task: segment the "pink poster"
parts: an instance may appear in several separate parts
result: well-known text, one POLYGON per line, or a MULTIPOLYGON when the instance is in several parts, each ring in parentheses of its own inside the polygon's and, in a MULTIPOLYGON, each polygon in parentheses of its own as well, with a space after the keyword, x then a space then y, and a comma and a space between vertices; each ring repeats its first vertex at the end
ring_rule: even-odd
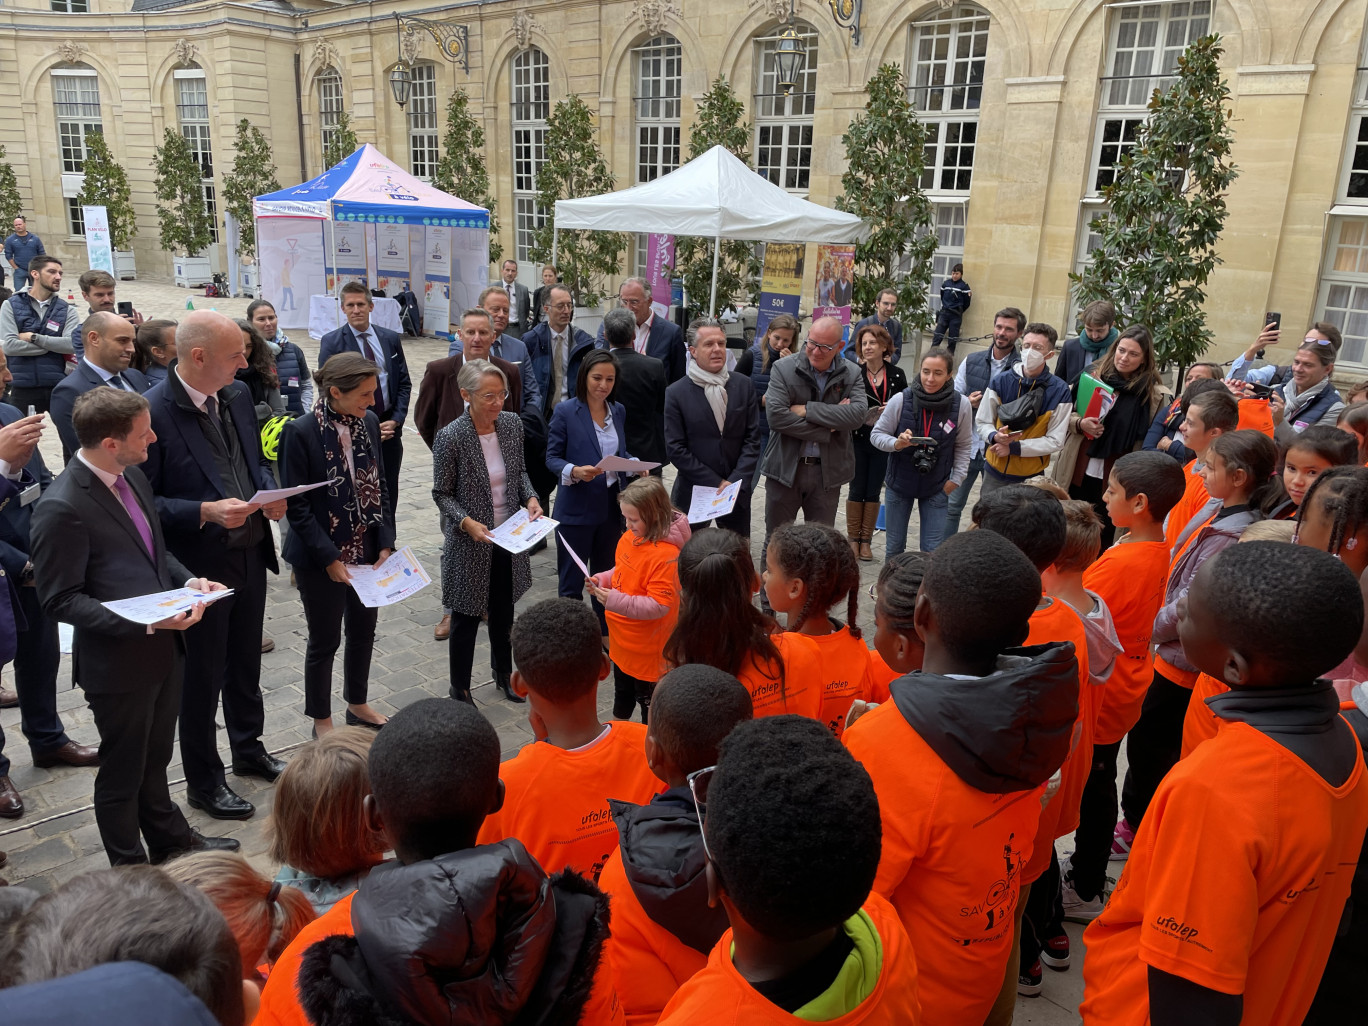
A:
POLYGON ((853 246, 845 245, 838 246, 820 245, 817 250, 816 273, 816 301, 812 314, 813 320, 828 316, 838 318, 848 331, 851 320, 853 266, 855 250, 853 246))
POLYGON ((647 261, 647 278, 651 286, 652 309, 657 316, 667 317, 671 299, 671 285, 670 274, 675 260, 675 236, 668 234, 649 234, 647 261))

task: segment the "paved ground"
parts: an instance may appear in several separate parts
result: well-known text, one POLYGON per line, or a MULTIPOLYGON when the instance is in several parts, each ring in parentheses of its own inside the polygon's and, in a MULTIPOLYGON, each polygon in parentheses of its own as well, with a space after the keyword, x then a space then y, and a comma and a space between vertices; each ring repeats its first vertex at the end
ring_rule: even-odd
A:
MULTIPOLYGON (((107 867, 90 804, 94 770, 61 767, 50 770, 33 768, 19 728, 17 708, 0 713, 13 766, 10 777, 25 799, 26 814, 15 822, 0 820, 0 847, 11 855, 5 874, 12 881, 47 890, 79 873, 107 867)), ((371 680, 370 701, 389 714, 417 699, 446 696, 449 679, 447 645, 433 640, 432 630, 440 616, 440 586, 436 583, 408 601, 381 611, 371 680)), ((265 632, 276 640, 276 650, 262 657, 262 683, 267 711, 266 747, 284 756, 307 740, 311 723, 303 714, 302 667, 306 633, 300 602, 287 576, 270 578, 265 632)), ((422 440, 408 433, 397 516, 400 544, 408 544, 436 579, 442 540, 431 495, 431 462, 422 440)), ((271 786, 253 779, 229 777, 230 786, 258 806, 255 818, 238 824, 221 824, 183 805, 184 786, 178 761, 171 765, 172 791, 196 829, 207 834, 227 834, 241 839, 244 852, 265 871, 275 871, 265 855, 264 825, 273 794, 271 786)), ((1058 1026, 1080 1022, 1075 1010, 1082 996, 1080 928, 1070 925, 1076 967, 1065 973, 1047 972, 1043 997, 1019 1000, 1016 1022, 1058 1026)), ((233 317, 244 316, 247 300, 211 299, 160 282, 120 282, 118 295, 147 317, 182 317, 189 298, 197 309, 214 308, 233 317)), ((498 730, 507 758, 532 738, 523 707, 507 704, 489 684, 475 687, 475 699, 498 730)), ((97 744, 97 734, 80 692, 71 688, 69 660, 64 657, 59 682, 59 708, 69 734, 81 743, 97 744)), ((556 594, 554 552, 549 550, 532 558, 533 587, 521 602, 525 605, 556 594)), ((446 355, 445 341, 407 338, 404 347, 416 384, 427 362, 446 355)), ((874 542, 876 561, 862 564, 865 587, 876 581, 883 544, 882 535, 874 542)), ((476 679, 489 672, 487 642, 482 631, 476 658, 476 679)), ((291 333, 313 365, 318 346, 301 330, 291 333)), ((54 432, 42 449, 53 468, 62 465, 54 432)), ((758 560, 764 501, 756 498, 753 523, 757 525, 754 548, 758 560)), ((600 691, 600 707, 606 719, 611 713, 611 679, 600 691)), ((872 638, 872 604, 861 604, 861 621, 872 638)), ((13 688, 12 671, 4 670, 4 683, 13 688)), ((335 715, 345 708, 335 693, 335 715)))

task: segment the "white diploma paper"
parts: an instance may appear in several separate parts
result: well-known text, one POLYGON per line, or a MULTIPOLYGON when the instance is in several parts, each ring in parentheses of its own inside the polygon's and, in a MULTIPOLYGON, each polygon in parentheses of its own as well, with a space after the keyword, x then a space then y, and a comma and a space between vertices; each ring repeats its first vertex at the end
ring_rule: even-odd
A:
POLYGON ((588 578, 592 576, 587 565, 574 550, 565 539, 564 536, 558 533, 557 536, 557 543, 558 547, 562 547, 582 571, 585 577, 588 578))
POLYGON ((103 602, 103 606, 126 620, 145 625, 151 625, 190 609, 197 603, 209 604, 232 595, 234 590, 230 589, 209 593, 186 588, 119 600, 103 602))
POLYGON ((265 505, 319 488, 329 485, 330 481, 315 483, 291 487, 257 491, 248 501, 251 505, 265 505))
POLYGON ((490 531, 494 543, 512 553, 516 554, 526 551, 548 535, 558 526, 560 522, 544 516, 532 521, 527 509, 522 508, 502 524, 490 531))
POLYGON ((706 522, 731 513, 735 506, 741 489, 742 481, 735 481, 719 492, 712 486, 693 486, 688 517, 690 523, 706 522))
POLYGON ((430 584, 430 578, 415 557, 410 547, 406 546, 395 552, 377 567, 366 566, 349 566, 350 583, 365 607, 374 608, 391 605, 409 597, 430 584))
POLYGON ((626 474, 638 474, 648 472, 660 466, 661 463, 622 458, 615 455, 603 456, 595 466, 605 471, 626 474))

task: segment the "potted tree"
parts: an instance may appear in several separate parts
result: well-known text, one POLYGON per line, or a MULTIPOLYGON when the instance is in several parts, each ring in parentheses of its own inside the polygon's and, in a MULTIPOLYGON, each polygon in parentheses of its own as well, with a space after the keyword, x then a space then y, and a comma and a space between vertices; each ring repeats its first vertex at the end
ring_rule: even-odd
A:
POLYGON ((196 161, 186 139, 177 131, 167 127, 162 145, 154 155, 155 189, 162 247, 172 252, 175 285, 191 287, 210 282, 212 275, 210 260, 204 252, 213 242, 212 223, 206 205, 200 164, 196 161))
POLYGON ((258 284, 253 198, 280 189, 268 141, 260 130, 244 118, 237 125, 234 162, 231 171, 224 177, 223 188, 227 212, 233 216, 239 227, 239 258, 242 263, 243 285, 248 294, 255 295, 258 284))
POLYGON ((0 145, 0 225, 8 225, 23 212, 22 199, 20 195, 16 174, 11 164, 7 161, 5 148, 0 145))
POLYGON ((135 261, 131 243, 137 232, 136 218, 131 199, 131 192, 125 170, 115 160, 102 133, 91 133, 86 140, 86 155, 83 166, 85 182, 77 200, 82 205, 102 205, 106 208, 114 257, 114 271, 116 279, 129 280, 135 277, 135 261))

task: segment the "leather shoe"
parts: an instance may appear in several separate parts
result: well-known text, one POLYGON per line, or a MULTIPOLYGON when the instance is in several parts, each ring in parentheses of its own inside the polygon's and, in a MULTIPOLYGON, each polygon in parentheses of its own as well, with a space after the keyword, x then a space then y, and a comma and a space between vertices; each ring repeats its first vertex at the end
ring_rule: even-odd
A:
POLYGON ((376 731, 379 731, 386 723, 377 722, 366 720, 356 715, 349 710, 345 711, 345 723, 349 726, 357 726, 376 731))
POLYGON ((251 818, 256 808, 248 801, 240 797, 224 784, 220 784, 210 794, 202 794, 192 791, 187 791, 187 801, 191 808, 202 811, 215 819, 238 820, 251 818))
POLYGON ((211 851, 223 851, 234 852, 240 850, 241 845, 237 839, 229 837, 207 837, 192 829, 191 834, 191 842, 189 847, 156 851, 149 853, 149 860, 152 865, 160 865, 175 858, 196 852, 211 851))
POLYGON ((280 776, 287 764, 283 761, 272 756, 267 752, 259 756, 247 759, 234 759, 232 766, 232 772, 238 776, 252 776, 260 778, 272 783, 280 776))
POLYGON ((440 641, 449 639, 451 632, 451 618, 450 614, 444 614, 438 624, 434 629, 434 639, 440 641))
POLYGON ((273 652, 276 646, 274 640, 268 637, 263 637, 260 650, 262 654, 273 652))
POLYGON ((98 747, 84 746, 73 741, 69 741, 57 749, 41 756, 33 755, 33 766, 40 768, 47 768, 61 764, 72 766, 94 766, 99 764, 99 754, 98 747))
POLYGON ((0 776, 0 817, 9 818, 17 818, 23 815, 24 809, 22 798, 8 776, 0 776))
POLYGON ((495 671, 495 682, 498 690, 508 702, 515 704, 525 703, 525 698, 512 691, 510 682, 511 674, 507 672, 495 671))
POLYGON ((16 691, 13 691, 0 687, 0 709, 11 708, 19 705, 19 697, 16 691))

